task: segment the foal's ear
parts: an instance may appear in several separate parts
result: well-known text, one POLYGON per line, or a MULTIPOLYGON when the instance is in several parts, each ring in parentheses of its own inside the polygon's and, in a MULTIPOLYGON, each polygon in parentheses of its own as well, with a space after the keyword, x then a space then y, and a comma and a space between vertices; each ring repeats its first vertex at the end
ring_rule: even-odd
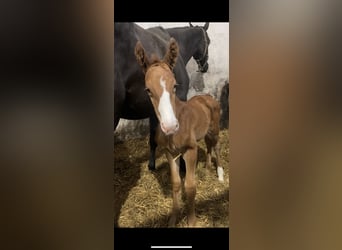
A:
POLYGON ((143 47, 140 41, 139 40, 136 44, 135 49, 135 54, 137 61, 142 68, 144 73, 146 72, 149 65, 149 62, 147 56, 143 47))
POLYGON ((206 32, 207 31, 209 26, 209 22, 206 22, 203 28, 206 32))
POLYGON ((168 64, 172 71, 176 63, 179 52, 179 49, 178 44, 174 38, 172 37, 170 40, 170 42, 169 47, 165 56, 164 57, 163 61, 168 64))

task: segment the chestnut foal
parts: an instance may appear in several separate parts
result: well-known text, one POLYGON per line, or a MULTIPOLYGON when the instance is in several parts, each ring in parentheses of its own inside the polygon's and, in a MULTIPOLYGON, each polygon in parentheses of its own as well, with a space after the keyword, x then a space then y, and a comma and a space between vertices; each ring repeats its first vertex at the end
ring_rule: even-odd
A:
POLYGON ((175 94, 177 84, 172 70, 175 65, 179 51, 177 41, 171 37, 168 49, 162 61, 154 54, 150 59, 147 55, 141 43, 138 41, 135 48, 135 55, 145 74, 145 82, 146 90, 150 98, 157 116, 160 122, 156 135, 157 145, 166 149, 166 156, 170 166, 172 187, 173 191, 173 207, 171 216, 169 222, 169 227, 174 227, 179 213, 180 206, 179 202, 181 194, 181 180, 179 172, 179 156, 182 155, 185 161, 186 167, 184 186, 188 204, 188 212, 187 217, 189 227, 195 226, 196 221, 195 210, 195 203, 196 187, 195 172, 197 161, 198 141, 204 138, 207 148, 206 168, 210 165, 212 148, 214 148, 216 156, 218 179, 223 182, 223 169, 220 165, 219 149, 218 138, 219 134, 220 104, 210 95, 201 95, 195 96, 186 102, 180 101, 175 94))

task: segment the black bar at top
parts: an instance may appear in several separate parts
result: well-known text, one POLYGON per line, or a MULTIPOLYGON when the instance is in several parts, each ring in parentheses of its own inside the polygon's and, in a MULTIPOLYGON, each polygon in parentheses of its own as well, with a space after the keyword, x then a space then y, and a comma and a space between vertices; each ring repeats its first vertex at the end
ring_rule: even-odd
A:
POLYGON ((214 22, 229 22, 229 0, 216 0, 204 1, 194 0, 190 1, 178 0, 167 0, 163 1, 149 0, 140 1, 132 0, 114 0, 114 21, 119 22, 197 22, 201 22, 205 21, 214 22))

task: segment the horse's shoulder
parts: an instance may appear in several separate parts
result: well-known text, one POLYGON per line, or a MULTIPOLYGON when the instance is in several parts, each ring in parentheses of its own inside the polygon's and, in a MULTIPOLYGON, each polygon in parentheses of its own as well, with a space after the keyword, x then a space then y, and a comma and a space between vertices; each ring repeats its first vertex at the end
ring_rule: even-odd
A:
POLYGON ((179 119, 183 125, 184 126, 185 124, 186 130, 191 130, 191 128, 198 119, 198 112, 199 110, 198 105, 195 104, 190 102, 191 103, 187 102, 180 110, 179 115, 179 119))

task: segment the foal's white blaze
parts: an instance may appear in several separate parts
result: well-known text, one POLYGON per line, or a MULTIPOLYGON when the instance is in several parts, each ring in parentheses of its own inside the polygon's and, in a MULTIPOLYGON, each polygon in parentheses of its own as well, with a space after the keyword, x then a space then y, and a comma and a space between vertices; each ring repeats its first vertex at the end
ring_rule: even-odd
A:
POLYGON ((172 105, 171 106, 170 94, 166 89, 166 83, 161 76, 160 80, 160 84, 163 90, 161 97, 160 97, 158 109, 160 116, 161 121, 160 122, 162 131, 166 134, 171 134, 175 133, 178 129, 179 126, 178 121, 175 115, 172 105))

